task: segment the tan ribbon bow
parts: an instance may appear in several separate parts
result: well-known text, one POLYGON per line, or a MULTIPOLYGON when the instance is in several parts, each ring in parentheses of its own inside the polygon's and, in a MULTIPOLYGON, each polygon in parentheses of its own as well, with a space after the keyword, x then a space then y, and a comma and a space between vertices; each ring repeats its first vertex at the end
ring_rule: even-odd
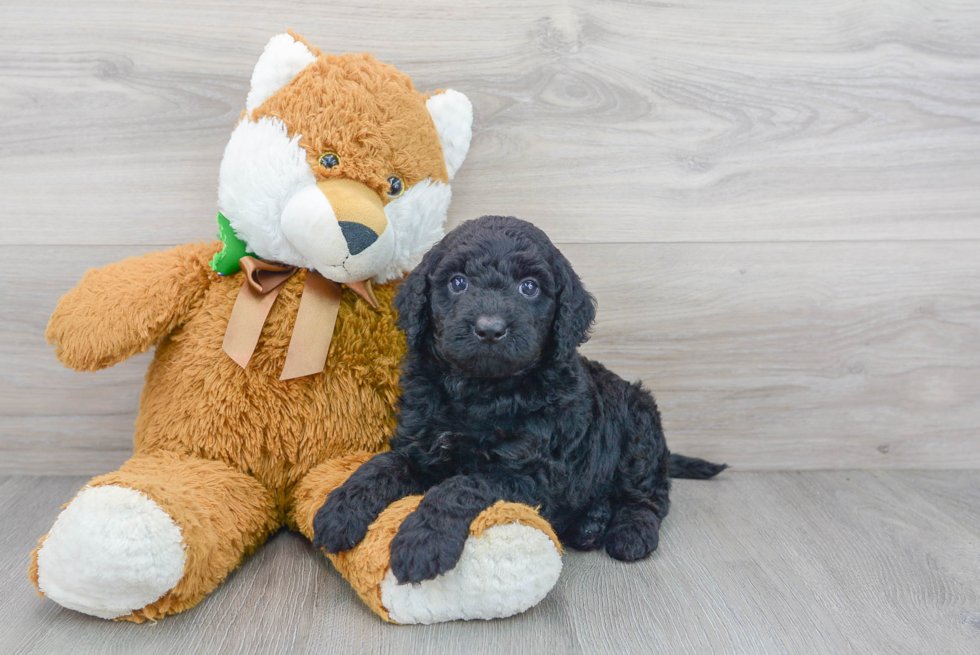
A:
MULTIPOLYGON (((341 286, 308 269, 301 299, 280 380, 292 379, 322 372, 325 365, 340 305, 341 286)), ((246 277, 231 313, 223 342, 223 350, 244 369, 254 352, 267 317, 284 284, 300 268, 271 263, 249 256, 241 257, 240 263, 246 277)), ((370 282, 366 281, 347 285, 374 307, 378 307, 370 282)))

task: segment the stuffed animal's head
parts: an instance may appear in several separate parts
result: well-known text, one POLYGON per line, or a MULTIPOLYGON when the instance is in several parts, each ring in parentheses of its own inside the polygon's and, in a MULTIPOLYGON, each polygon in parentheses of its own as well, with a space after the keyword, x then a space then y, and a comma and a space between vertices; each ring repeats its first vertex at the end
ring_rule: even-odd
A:
POLYGON ((380 283, 402 276, 416 265, 426 251, 442 237, 450 198, 450 182, 466 155, 471 140, 472 108, 465 95, 448 89, 430 96, 417 92, 408 76, 366 54, 331 55, 322 53, 291 32, 272 37, 254 68, 245 110, 224 152, 219 179, 219 209, 249 251, 264 259, 315 270, 339 284, 373 280, 380 283))

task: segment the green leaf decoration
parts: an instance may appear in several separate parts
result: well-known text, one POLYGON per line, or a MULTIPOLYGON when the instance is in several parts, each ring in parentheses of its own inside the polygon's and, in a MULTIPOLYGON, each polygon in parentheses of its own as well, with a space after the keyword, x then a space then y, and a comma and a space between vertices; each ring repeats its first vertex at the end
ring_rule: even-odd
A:
POLYGON ((245 243, 236 235, 227 218, 219 212, 217 218, 219 229, 218 236, 224 244, 223 249, 214 255, 210 263, 211 269, 222 275, 232 275, 240 270, 239 260, 245 255, 254 256, 254 253, 249 252, 245 243))

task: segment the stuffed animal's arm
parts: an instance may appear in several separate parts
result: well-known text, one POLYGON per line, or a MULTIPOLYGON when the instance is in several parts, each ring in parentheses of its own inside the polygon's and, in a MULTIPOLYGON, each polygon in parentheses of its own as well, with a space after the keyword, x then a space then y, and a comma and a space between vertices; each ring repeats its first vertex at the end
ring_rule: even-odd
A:
POLYGON ((101 268, 88 271, 76 287, 61 298, 47 326, 46 335, 48 342, 55 346, 58 359, 67 366, 77 370, 94 371, 113 365, 133 355, 146 351, 179 326, 193 305, 207 289, 213 274, 208 261, 220 247, 219 243, 207 244, 191 244, 124 260, 101 268))

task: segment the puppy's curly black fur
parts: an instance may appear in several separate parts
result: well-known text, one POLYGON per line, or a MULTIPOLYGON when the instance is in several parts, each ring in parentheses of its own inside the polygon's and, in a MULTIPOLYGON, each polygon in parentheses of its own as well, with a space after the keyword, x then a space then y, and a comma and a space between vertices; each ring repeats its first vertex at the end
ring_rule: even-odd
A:
POLYGON ((473 518, 500 499, 538 506, 564 544, 583 551, 602 547, 614 558, 633 561, 647 556, 657 547, 659 527, 668 510, 669 477, 710 478, 726 467, 668 453, 654 397, 638 383, 629 384, 602 366, 577 354, 577 347, 586 340, 595 315, 595 302, 562 254, 539 228, 517 218, 488 216, 461 225, 434 247, 403 283, 395 302, 408 345, 397 425, 390 452, 377 455, 359 469, 327 499, 314 520, 315 543, 333 553, 350 549, 363 538, 371 522, 392 502, 407 495, 426 493, 417 510, 406 518, 391 545, 390 567, 400 583, 426 581, 453 568, 459 559, 473 518))

